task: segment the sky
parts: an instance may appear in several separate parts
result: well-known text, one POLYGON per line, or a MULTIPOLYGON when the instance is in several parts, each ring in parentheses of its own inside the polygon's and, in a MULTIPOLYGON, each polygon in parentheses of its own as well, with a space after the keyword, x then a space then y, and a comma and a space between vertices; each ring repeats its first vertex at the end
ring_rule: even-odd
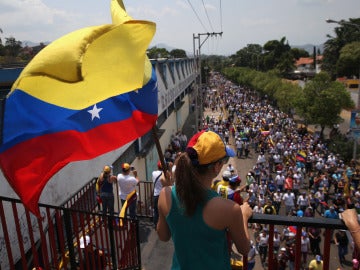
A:
MULTIPOLYGON (((200 47, 202 54, 232 55, 249 44, 259 44, 263 46, 268 40, 278 40, 285 37, 291 47, 308 44, 317 45, 323 44, 327 39, 327 35, 334 35, 334 28, 338 25, 326 23, 326 19, 343 20, 360 17, 360 0, 151 0, 123 0, 124 4, 129 15, 135 19, 156 22, 157 30, 150 47, 161 44, 165 44, 171 48, 182 49, 191 54, 200 47), (215 35, 207 37, 206 33, 219 33, 223 35, 215 35)), ((110 6, 110 0, 0 0, 0 28, 3 32, 0 36, 4 43, 6 37, 13 37, 17 40, 39 43, 53 41, 68 33, 84 27, 111 23, 110 6)))

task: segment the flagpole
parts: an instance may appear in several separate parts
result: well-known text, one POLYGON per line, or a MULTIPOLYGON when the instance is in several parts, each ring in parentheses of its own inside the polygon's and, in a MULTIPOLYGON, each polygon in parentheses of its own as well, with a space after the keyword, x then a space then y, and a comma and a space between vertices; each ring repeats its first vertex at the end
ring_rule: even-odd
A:
POLYGON ((153 139, 154 139, 158 154, 162 168, 162 170, 166 176, 167 165, 166 167, 165 159, 161 148, 161 147, 157 133, 158 129, 156 125, 154 125, 152 129, 153 139))

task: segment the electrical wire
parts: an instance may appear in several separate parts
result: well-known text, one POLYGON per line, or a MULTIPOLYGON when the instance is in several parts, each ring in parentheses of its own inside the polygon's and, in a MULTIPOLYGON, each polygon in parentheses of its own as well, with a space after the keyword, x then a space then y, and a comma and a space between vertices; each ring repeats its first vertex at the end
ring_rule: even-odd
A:
POLYGON ((202 26, 206 32, 208 32, 206 28, 200 18, 193 6, 190 1, 191 0, 187 0, 187 1, 191 7, 197 18, 202 26))
POLYGON ((212 31, 213 33, 214 31, 214 30, 211 22, 206 8, 204 2, 204 0, 202 0, 203 7, 208 21, 211 29, 212 31))
POLYGON ((222 29, 222 1, 220 0, 220 24, 221 32, 223 32, 222 29))

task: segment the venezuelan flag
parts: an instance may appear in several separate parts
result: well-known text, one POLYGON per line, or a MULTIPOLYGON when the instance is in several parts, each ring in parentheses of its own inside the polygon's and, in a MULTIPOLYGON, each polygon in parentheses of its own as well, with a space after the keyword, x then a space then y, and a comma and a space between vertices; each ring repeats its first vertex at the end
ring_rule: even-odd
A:
POLYGON ((298 151, 296 155, 296 160, 301 162, 305 162, 306 160, 307 155, 306 152, 302 151, 298 151))
POLYGON ((28 64, 19 77, 5 101, 2 134, 2 144, 0 148, 0 166, 5 176, 26 207, 35 214, 39 214, 37 204, 43 188, 53 175, 70 162, 91 159, 117 148, 143 135, 153 127, 157 118, 157 85, 155 72, 145 53, 155 32, 155 23, 132 20, 126 13, 121 0, 112 0, 111 6, 113 24, 84 28, 69 34, 53 42, 44 49, 28 64))

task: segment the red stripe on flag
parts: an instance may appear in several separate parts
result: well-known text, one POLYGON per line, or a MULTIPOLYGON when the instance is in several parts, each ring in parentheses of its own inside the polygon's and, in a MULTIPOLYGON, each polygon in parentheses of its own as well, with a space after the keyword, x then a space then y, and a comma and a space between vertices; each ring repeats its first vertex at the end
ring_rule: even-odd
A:
POLYGON ((91 159, 115 149, 143 135, 151 129, 156 121, 158 115, 150 115, 136 111, 132 113, 132 117, 122 121, 102 125, 86 132, 68 131, 44 135, 18 144, 0 154, 0 161, 3 172, 10 184, 28 209, 34 213, 39 214, 39 210, 37 205, 41 192, 48 181, 53 175, 70 162, 91 159))

